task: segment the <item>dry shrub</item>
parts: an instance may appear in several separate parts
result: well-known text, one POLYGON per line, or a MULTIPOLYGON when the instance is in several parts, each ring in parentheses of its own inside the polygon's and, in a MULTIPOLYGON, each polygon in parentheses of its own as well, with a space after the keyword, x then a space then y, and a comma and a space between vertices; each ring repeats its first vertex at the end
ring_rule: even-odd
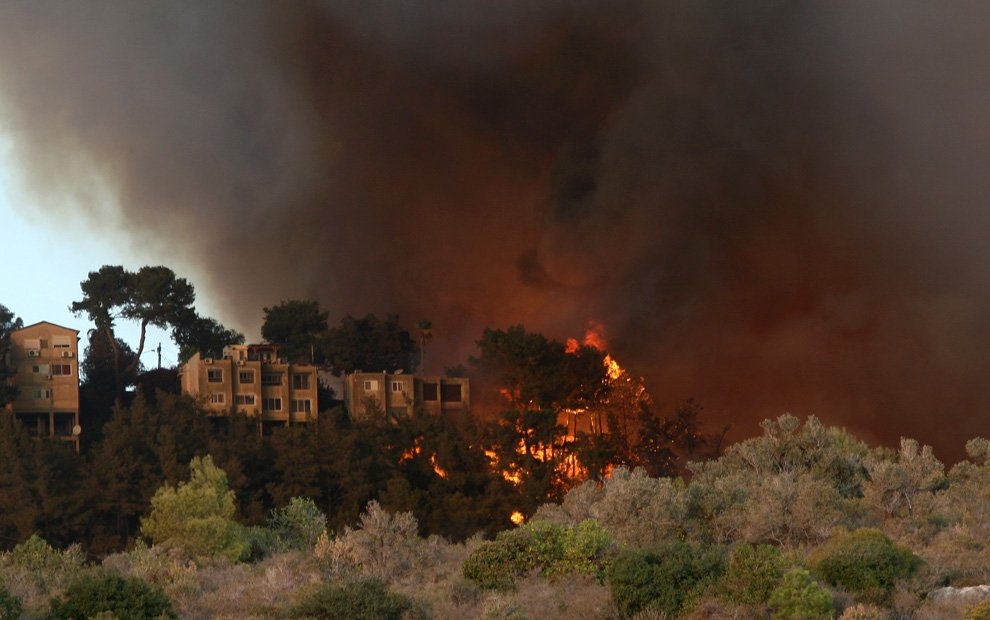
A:
POLYGON ((887 620, 890 616, 889 612, 881 608, 874 605, 864 604, 858 604, 844 610, 839 620, 887 620))

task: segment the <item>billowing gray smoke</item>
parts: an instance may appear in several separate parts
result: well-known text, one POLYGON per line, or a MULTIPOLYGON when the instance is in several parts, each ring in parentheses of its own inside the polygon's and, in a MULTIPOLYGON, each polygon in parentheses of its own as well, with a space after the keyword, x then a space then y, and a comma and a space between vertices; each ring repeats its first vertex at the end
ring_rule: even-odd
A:
POLYGON ((318 298, 333 314, 398 312, 408 325, 425 316, 437 325, 431 358, 453 364, 470 354, 482 328, 519 323, 557 338, 580 335, 588 319, 603 321, 615 356, 633 372, 645 375, 662 409, 694 396, 705 405, 709 422, 752 434, 757 420, 789 411, 848 426, 872 441, 914 435, 954 458, 966 437, 990 434, 988 241, 990 61, 985 5, 888 2, 534 2, 356 0, 341 2, 12 2, 0 3, 0 110, 40 193, 86 192, 92 171, 105 176, 120 203, 119 222, 143 243, 155 246, 223 310, 221 321, 256 335, 263 307, 288 298, 318 298))

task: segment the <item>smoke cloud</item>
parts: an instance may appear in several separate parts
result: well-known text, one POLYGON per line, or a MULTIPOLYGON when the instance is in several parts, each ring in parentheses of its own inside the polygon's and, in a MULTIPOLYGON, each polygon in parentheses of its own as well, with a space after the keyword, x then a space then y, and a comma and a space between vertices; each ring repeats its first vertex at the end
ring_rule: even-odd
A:
MULTIPOLYGON (((517 324, 559 339, 580 334, 587 320, 603 321, 615 357, 631 371, 644 376, 662 410, 696 396, 711 424, 753 434, 756 421, 788 411, 848 427, 870 441, 894 442, 902 434, 933 444, 944 458, 958 458, 965 438, 988 434, 990 303, 988 264, 990 131, 990 45, 986 37, 990 9, 981 3, 735 2, 456 1, 423 3, 382 0, 326 2, 13 2, 0 4, 0 124, 10 130, 29 179, 53 217, 65 195, 86 197, 99 177, 115 199, 114 225, 173 261, 222 312, 220 321, 254 335, 260 327, 262 307, 289 298, 316 298, 334 315, 397 312, 408 326, 425 316, 434 322, 433 363, 457 363, 470 354, 483 328, 517 324)), ((95 226, 106 226, 106 202, 86 200, 95 226)))

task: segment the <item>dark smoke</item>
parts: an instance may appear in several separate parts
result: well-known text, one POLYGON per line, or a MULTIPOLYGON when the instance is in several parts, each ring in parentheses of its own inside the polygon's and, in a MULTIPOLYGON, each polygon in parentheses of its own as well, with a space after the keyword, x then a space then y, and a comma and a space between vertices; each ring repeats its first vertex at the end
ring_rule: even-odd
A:
MULTIPOLYGON (((483 327, 520 323, 559 339, 581 334, 586 320, 602 320, 617 359, 649 381, 655 400, 668 409, 692 395, 704 403, 709 422, 752 433, 757 420, 789 411, 849 427, 871 442, 914 436, 956 459, 966 437, 990 434, 988 240, 990 67, 988 10, 982 3, 846 2, 479 2, 54 2, 12 1, 0 4, 0 116, 35 187, 53 213, 65 194, 91 196, 93 173, 104 177, 119 202, 118 222, 137 242, 155 247, 223 311, 221 321, 256 335, 263 307, 287 298, 317 297, 334 315, 397 312, 409 324, 424 316, 435 323, 432 362, 454 364, 470 353, 483 327)), ((106 206, 92 202, 94 229, 99 229, 106 206)))

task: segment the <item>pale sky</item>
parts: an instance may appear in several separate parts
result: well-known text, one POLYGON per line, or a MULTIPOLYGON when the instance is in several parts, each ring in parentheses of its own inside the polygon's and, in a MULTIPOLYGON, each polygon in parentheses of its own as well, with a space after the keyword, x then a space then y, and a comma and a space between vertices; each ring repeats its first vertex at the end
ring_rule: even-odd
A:
MULTIPOLYGON (((94 326, 85 316, 75 317, 68 307, 81 296, 80 284, 88 274, 106 264, 120 264, 129 269, 162 262, 162 257, 136 256, 125 237, 107 225, 107 232, 97 232, 79 216, 66 215, 77 210, 67 209, 57 215, 31 207, 32 198, 19 186, 15 150, 9 138, 0 134, 0 245, 4 249, 6 267, 0 270, 0 303, 15 313, 27 325, 42 321, 48 321, 80 331, 80 348, 85 347, 86 332, 94 326)), ((162 366, 173 366, 177 360, 177 350, 166 332, 149 331, 142 360, 147 368, 153 368, 157 360, 151 350, 162 344, 162 366)), ((138 332, 136 323, 122 322, 117 327, 118 335, 133 347, 137 348, 138 332)))

